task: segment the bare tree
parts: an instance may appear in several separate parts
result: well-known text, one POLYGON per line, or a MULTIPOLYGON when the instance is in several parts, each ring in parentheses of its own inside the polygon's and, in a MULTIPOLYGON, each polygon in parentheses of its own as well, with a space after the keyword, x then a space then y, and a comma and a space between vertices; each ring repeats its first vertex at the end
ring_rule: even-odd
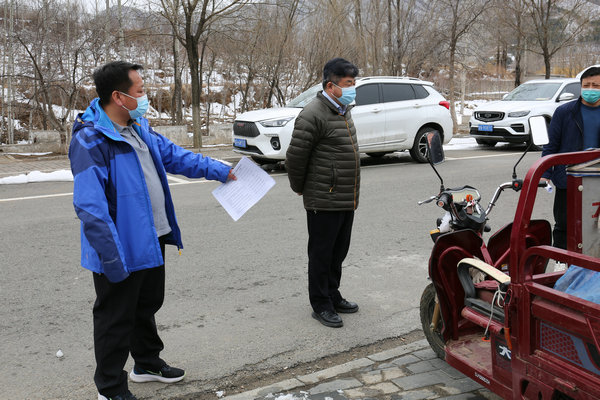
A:
POLYGON ((535 37, 540 48, 530 50, 543 56, 545 68, 545 78, 549 79, 551 75, 551 61, 553 57, 560 49, 572 45, 577 37, 582 33, 589 24, 595 13, 591 11, 591 6, 587 0, 527 0, 528 11, 535 30, 535 37))
POLYGON ((90 31, 81 30, 82 25, 78 20, 71 20, 74 16, 81 15, 81 5, 73 1, 59 7, 56 0, 39 0, 36 7, 30 10, 28 16, 28 24, 22 24, 21 29, 15 32, 15 38, 21 46, 30 62, 29 69, 23 69, 22 79, 30 81, 30 98, 42 119, 42 125, 44 129, 52 128, 60 132, 63 144, 67 144, 72 120, 72 111, 78 99, 79 85, 83 78, 80 66, 81 57, 92 41, 88 41, 90 31), (65 37, 77 37, 77 40, 64 41, 65 37))
POLYGON ((456 97, 455 86, 456 62, 456 56, 459 49, 460 42, 487 9, 492 0, 439 0, 440 11, 445 17, 444 23, 447 27, 443 31, 445 34, 445 43, 448 48, 448 63, 450 90, 449 95, 451 116, 453 120, 453 130, 457 133, 458 127, 456 118, 455 101, 456 97))
POLYGON ((202 147, 201 124, 201 113, 202 65, 200 60, 199 47, 201 40, 206 41, 205 35, 210 25, 219 19, 240 10, 247 2, 247 0, 232 0, 228 1, 210 0, 161 0, 163 15, 169 22, 173 28, 173 32, 186 51, 190 71, 192 95, 192 118, 194 147, 202 147))
POLYGON ((272 71, 270 79, 269 90, 266 96, 266 107, 272 107, 272 98, 279 83, 279 79, 280 69, 284 60, 285 50, 292 32, 297 14, 299 0, 280 0, 277 14, 279 14, 279 7, 281 7, 283 11, 283 19, 284 23, 282 28, 282 32, 280 32, 281 38, 278 45, 276 59, 272 67, 272 71))

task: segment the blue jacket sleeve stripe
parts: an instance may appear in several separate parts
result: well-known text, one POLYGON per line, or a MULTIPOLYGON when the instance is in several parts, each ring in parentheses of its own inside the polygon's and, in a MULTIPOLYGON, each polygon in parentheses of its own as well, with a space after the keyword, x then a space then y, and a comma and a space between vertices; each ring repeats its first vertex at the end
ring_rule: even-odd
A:
POLYGON ((110 282, 118 282, 124 280, 129 274, 126 270, 121 260, 122 260, 119 250, 113 238, 113 227, 95 216, 80 208, 75 205, 75 210, 82 223, 82 230, 88 241, 98 255, 102 264, 103 272, 110 282))
MULTIPOLYGON (((123 253, 116 228, 109 212, 108 201, 106 197, 106 190, 108 179, 108 172, 105 159, 100 149, 108 144, 103 140, 93 140, 98 144, 89 148, 84 146, 85 140, 80 139, 80 135, 76 135, 69 149, 74 180, 74 189, 73 202, 75 210, 82 224, 82 231, 99 258, 101 270, 111 282, 117 282, 123 280, 129 275, 124 261, 123 253)), ((81 262, 87 262, 84 257, 81 262)))

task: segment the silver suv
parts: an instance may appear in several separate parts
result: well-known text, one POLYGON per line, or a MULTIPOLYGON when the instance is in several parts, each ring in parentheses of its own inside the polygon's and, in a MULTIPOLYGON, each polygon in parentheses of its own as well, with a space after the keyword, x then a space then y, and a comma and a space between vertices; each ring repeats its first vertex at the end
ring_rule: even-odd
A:
MULTIPOLYGON (((449 102, 432 87, 432 83, 413 78, 389 77, 364 77, 356 79, 356 95, 355 106, 352 110, 352 115, 356 128, 360 152, 376 157, 396 151, 408 150, 415 161, 426 162, 425 153, 425 133, 432 130, 439 130, 445 144, 452 138, 452 122, 449 110, 449 102)), ((266 163, 284 160, 294 127, 294 121, 303 107, 311 101, 322 88, 322 84, 317 84, 288 103, 287 107, 264 109, 247 112, 238 116, 233 125, 233 151, 250 156, 257 162, 266 163)))
POLYGON ((534 80, 524 83, 505 96, 503 100, 482 105, 475 109, 470 120, 470 135, 475 138, 478 144, 486 146, 494 146, 497 142, 528 143, 530 138, 528 119, 533 116, 543 115, 549 123, 554 112, 559 106, 580 96, 581 90, 580 80, 573 78, 563 79, 534 80))

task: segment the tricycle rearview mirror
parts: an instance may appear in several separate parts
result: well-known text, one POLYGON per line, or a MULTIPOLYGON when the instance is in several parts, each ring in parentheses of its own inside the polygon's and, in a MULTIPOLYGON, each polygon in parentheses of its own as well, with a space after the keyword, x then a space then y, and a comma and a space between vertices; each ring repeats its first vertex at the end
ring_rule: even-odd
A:
POLYGON ((533 143, 537 146, 542 146, 549 143, 548 132, 546 118, 543 116, 534 116, 529 118, 530 132, 533 143))
POLYGON ((442 143, 441 138, 439 132, 435 131, 431 131, 426 133, 427 145, 427 157, 431 164, 435 165, 440 163, 444 161, 445 156, 444 155, 442 143))

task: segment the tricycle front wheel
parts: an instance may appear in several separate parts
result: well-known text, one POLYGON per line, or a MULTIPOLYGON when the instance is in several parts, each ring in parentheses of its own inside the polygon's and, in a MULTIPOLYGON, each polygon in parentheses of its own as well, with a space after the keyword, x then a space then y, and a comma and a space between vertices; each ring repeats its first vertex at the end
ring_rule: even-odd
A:
POLYGON ((445 360, 445 343, 441 334, 443 323, 442 317, 439 313, 439 305, 436 312, 437 299, 436 292, 433 283, 430 283, 425 289, 421 297, 420 304, 420 318, 425 336, 431 347, 438 357, 445 360), (434 317, 435 313, 438 315, 434 317))

